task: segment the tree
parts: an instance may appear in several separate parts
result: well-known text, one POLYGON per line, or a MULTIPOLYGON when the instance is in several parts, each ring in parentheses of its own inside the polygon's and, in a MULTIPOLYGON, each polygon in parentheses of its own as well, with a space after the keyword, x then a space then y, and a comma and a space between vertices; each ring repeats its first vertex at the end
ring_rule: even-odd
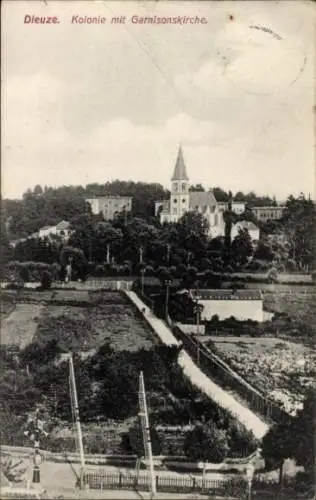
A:
MULTIPOLYGON (((134 424, 129 430, 128 435, 129 444, 131 449, 137 456, 139 458, 143 457, 145 453, 144 448, 143 438, 141 425, 139 419, 134 424)), ((161 455, 161 442, 155 427, 150 427, 150 434, 152 450, 153 455, 161 455)))
POLYGON ((184 447, 184 451, 187 457, 195 461, 202 461, 204 464, 204 471, 206 462, 219 463, 223 461, 227 456, 229 451, 229 447, 226 432, 217 428, 211 421, 206 424, 197 424, 193 430, 188 432, 185 437, 184 447))
POLYGON ((53 279, 52 281, 52 276, 50 272, 45 270, 44 270, 41 277, 41 285, 43 289, 49 289, 51 286, 53 279))
POLYGON ((308 389, 303 405, 303 409, 298 411, 297 415, 293 422, 291 435, 293 450, 293 456, 296 460, 298 465, 304 466, 305 470, 309 475, 311 479, 314 479, 315 464, 315 446, 316 424, 315 404, 316 398, 316 390, 314 386, 308 389))
POLYGON ((283 225, 284 231, 290 243, 290 257, 297 262, 298 266, 302 268, 304 266, 308 268, 315 262, 316 238, 316 215, 315 206, 312 200, 306 198, 302 193, 297 199, 290 195, 286 203, 286 207, 281 221, 283 225))
POLYGON ((110 256, 111 246, 119 245, 123 237, 122 231, 119 229, 115 229, 110 223, 101 221, 96 224, 96 234, 99 241, 101 245, 101 254, 105 255, 104 254, 106 250, 106 260, 107 264, 110 264, 110 256))
POLYGON ((189 191, 192 192, 199 192, 203 191, 204 193, 205 189, 202 184, 198 183, 200 184, 191 185, 189 188, 189 191))
POLYGON ((264 437, 262 443, 262 455, 265 460, 265 465, 267 469, 271 469, 277 467, 279 468, 279 483, 282 485, 284 460, 293 456, 293 436, 291 436, 291 426, 288 424, 278 424, 280 425, 275 425, 269 429, 268 433, 264 437))
POLYGON ((231 246, 232 260, 237 264, 242 266, 247 263, 249 257, 252 255, 253 251, 252 241, 247 229, 240 229, 238 235, 234 239, 231 246))
POLYGON ((81 249, 70 246, 65 246, 62 250, 60 256, 60 263, 64 269, 71 261, 72 274, 73 272, 76 277, 80 279, 85 279, 88 271, 86 257, 81 249))

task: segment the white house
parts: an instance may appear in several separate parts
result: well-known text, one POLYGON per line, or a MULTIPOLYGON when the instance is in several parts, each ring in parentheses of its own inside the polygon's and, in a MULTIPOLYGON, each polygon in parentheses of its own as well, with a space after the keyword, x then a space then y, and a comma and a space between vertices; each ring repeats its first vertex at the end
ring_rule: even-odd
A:
POLYGON ((231 238, 232 240, 238 235, 240 230, 248 229, 247 230, 253 242, 253 243, 257 243, 259 240, 260 236, 260 232, 259 228, 252 222, 243 220, 245 221, 240 221, 233 225, 231 232, 231 238))
POLYGON ((263 298, 260 290, 221 290, 191 290, 190 293, 191 298, 203 306, 203 310, 201 314, 201 319, 210 320, 214 315, 218 315, 219 319, 223 320, 232 316, 239 320, 247 320, 249 319, 260 322, 264 321, 263 304, 263 298))
POLYGON ((66 240, 70 237, 71 233, 70 224, 68 221, 63 220, 56 225, 54 226, 45 226, 38 230, 38 237, 41 238, 49 237, 53 235, 59 236, 60 237, 65 240, 66 240))

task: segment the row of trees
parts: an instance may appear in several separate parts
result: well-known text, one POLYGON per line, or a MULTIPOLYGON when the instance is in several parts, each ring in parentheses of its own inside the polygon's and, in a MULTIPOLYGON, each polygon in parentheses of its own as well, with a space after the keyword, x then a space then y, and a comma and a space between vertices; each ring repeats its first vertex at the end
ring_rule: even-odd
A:
MULTIPOLYGON (((247 229, 241 230, 235 239, 231 242, 231 228, 240 218, 253 219, 252 213, 248 210, 241 216, 236 215, 229 207, 224 215, 226 228, 224 237, 210 237, 208 223, 200 213, 186 213, 178 223, 161 225, 156 217, 147 219, 121 213, 112 221, 104 221, 102 215, 94 216, 90 212, 79 213, 71 218, 72 234, 66 246, 73 247, 74 261, 81 262, 81 267, 89 263, 99 267, 95 269, 99 275, 107 274, 110 265, 119 265, 129 269, 129 273, 139 274, 140 268, 147 267, 149 272, 161 266, 176 268, 180 266, 195 267, 199 270, 211 269, 219 271, 229 271, 244 269, 267 271, 272 265, 281 270, 311 269, 314 265, 316 242, 316 216, 313 202, 302 197, 296 198, 289 198, 283 218, 272 223, 261 224, 261 237, 259 243, 254 247, 247 229), (101 271, 104 264, 108 265, 107 270, 101 271)), ((41 261, 51 264, 58 261, 63 266, 64 256, 68 251, 62 238, 30 239, 19 242, 14 248, 10 247, 7 235, 2 232, 2 260, 4 264, 10 261, 41 261)))
MULTIPOLYGON (((57 188, 37 185, 32 189, 28 189, 23 195, 22 200, 3 200, 3 221, 10 239, 16 239, 30 235, 44 226, 56 224, 61 220, 69 220, 76 216, 84 214, 90 208, 86 206, 84 199, 88 197, 110 195, 131 196, 133 200, 133 216, 140 217, 148 221, 154 216, 154 201, 162 199, 167 199, 170 193, 159 184, 155 183, 148 183, 116 180, 102 184, 95 183, 84 186, 64 186, 57 188)), ((275 200, 266 196, 262 197, 258 196, 253 192, 243 193, 239 191, 234 196, 235 201, 245 201, 249 206, 270 205, 276 204, 275 200)), ((228 202, 230 193, 216 186, 213 191, 217 201, 228 202)), ((203 185, 190 186, 192 191, 199 191, 204 190, 203 185)))

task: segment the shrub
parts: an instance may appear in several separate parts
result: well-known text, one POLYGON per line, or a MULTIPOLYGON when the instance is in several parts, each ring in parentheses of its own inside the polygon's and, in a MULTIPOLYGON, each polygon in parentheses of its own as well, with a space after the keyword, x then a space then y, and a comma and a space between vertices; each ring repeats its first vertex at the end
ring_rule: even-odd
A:
POLYGON ((19 275, 23 282, 30 282, 31 280, 31 276, 30 269, 27 267, 23 265, 20 269, 19 271, 19 275))
POLYGON ((45 270, 44 270, 41 276, 41 287, 44 289, 48 289, 51 287, 52 283, 52 276, 50 272, 45 270))

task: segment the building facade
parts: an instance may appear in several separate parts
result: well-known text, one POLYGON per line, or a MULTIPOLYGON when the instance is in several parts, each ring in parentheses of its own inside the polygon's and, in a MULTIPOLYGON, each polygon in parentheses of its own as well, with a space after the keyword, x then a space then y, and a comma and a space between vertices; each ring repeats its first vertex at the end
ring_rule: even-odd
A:
POLYGON ((70 222, 64 220, 54 226, 45 226, 39 229, 38 234, 37 234, 39 238, 43 238, 52 236, 53 235, 57 236, 65 240, 65 241, 68 240, 72 232, 70 228, 70 222))
POLYGON ((96 215, 102 213, 105 220, 113 220, 116 214, 122 213, 126 213, 131 212, 132 208, 132 197, 122 196, 105 196, 101 197, 95 197, 84 200, 91 205, 92 213, 96 215))
POLYGON ((285 206, 279 205, 278 206, 274 206, 252 207, 251 210, 255 216, 258 221, 262 221, 262 222, 270 220, 277 220, 281 219, 285 209, 285 206))
POLYGON ((240 221, 235 224, 232 226, 231 235, 231 239, 233 240, 239 233, 239 231, 243 230, 247 230, 253 243, 257 243, 259 240, 260 236, 260 232, 259 228, 252 222, 243 220, 245 221, 240 221))
MULTIPOLYGON (((194 212, 202 214, 209 223, 211 237, 223 237, 225 233, 224 213, 228 208, 228 203, 217 201, 212 190, 207 191, 189 191, 189 180, 181 146, 180 145, 171 181, 171 194, 169 200, 157 201, 155 204, 155 214, 159 216, 161 223, 170 222, 176 222, 187 212, 194 212)), ((237 214, 242 214, 245 210, 245 202, 232 202, 232 210, 237 214)))
POLYGON ((214 315, 218 316, 221 321, 232 316, 241 321, 250 320, 261 322, 264 320, 263 303, 263 298, 260 290, 224 290, 201 290, 197 292, 196 290, 191 290, 190 294, 192 299, 196 301, 203 306, 203 310, 201 314, 201 319, 210 320, 214 315))

